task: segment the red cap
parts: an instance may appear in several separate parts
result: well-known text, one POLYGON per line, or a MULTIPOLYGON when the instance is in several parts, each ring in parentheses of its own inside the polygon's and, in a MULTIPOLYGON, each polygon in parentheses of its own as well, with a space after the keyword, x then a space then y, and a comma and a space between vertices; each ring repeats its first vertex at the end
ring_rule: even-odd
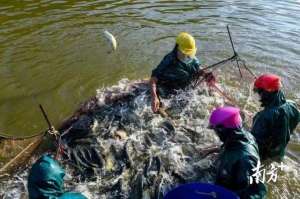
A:
POLYGON ((281 87, 281 78, 279 76, 272 74, 266 74, 259 76, 255 81, 254 86, 255 88, 262 89, 266 91, 271 92, 278 91, 281 87))

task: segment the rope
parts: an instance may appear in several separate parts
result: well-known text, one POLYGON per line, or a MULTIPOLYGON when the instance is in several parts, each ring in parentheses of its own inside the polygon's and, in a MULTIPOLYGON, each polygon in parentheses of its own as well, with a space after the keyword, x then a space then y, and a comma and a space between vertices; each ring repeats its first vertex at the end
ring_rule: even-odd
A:
MULTIPOLYGON (((59 134, 59 132, 55 130, 56 129, 52 126, 50 121, 46 113, 46 112, 41 104, 39 104, 39 107, 41 111, 44 118, 48 125, 48 130, 45 132, 43 132, 28 136, 14 136, 3 134, 0 133, 0 138, 4 139, 17 140, 23 140, 33 138, 39 136, 40 136, 47 133, 51 135, 54 135, 57 141, 59 134)), ((35 97, 32 98, 36 101, 35 97)))
MULTIPOLYGON (((209 87, 213 88, 222 96, 226 99, 234 106, 239 107, 239 106, 236 100, 235 100, 229 96, 223 91, 215 84, 210 84, 209 87)), ((245 105, 244 108, 242 110, 244 113, 245 114, 249 117, 253 116, 252 115, 250 111, 250 113, 246 112, 247 110, 245 105)))
MULTIPOLYGON (((233 41, 229 28, 228 24, 226 27, 231 45, 233 53, 233 55, 229 58, 223 60, 209 66, 202 68, 201 71, 203 72, 209 69, 210 69, 213 71, 215 70, 226 63, 230 61, 232 62, 235 61, 241 77, 243 77, 241 67, 245 68, 256 80, 257 77, 254 72, 250 70, 250 69, 246 64, 246 62, 242 59, 240 57, 236 51, 234 45, 233 41)), ((203 73, 199 73, 199 74, 195 81, 194 87, 196 87, 202 81, 199 81, 200 77, 203 73)))
POLYGON ((55 154, 55 158, 57 161, 59 157, 63 155, 64 151, 63 143, 61 138, 68 133, 69 133, 69 132, 72 127, 69 127, 64 133, 60 134, 57 140, 58 146, 58 147, 55 154))
POLYGON ((42 133, 33 134, 35 135, 25 136, 14 136, 3 134, 0 133, 0 139, 4 139, 17 140, 22 140, 29 139, 40 136, 46 133, 44 132, 40 132, 42 133))
POLYGON ((57 140, 59 136, 59 132, 54 129, 56 128, 52 127, 45 132, 38 133, 33 135, 27 136, 14 136, 3 134, 0 133, 0 139, 4 139, 17 140, 21 140, 30 139, 35 137, 42 136, 44 134, 45 136, 48 132, 49 135, 53 135, 56 139, 57 140))
POLYGON ((30 154, 31 153, 35 150, 35 148, 39 146, 42 140, 47 134, 55 136, 55 138, 58 143, 58 147, 55 158, 58 159, 58 156, 63 152, 61 140, 61 136, 60 136, 58 131, 56 131, 52 126, 52 128, 45 132, 37 134, 36 135, 23 137, 22 139, 20 137, 18 138, 11 138, 14 136, 5 136, 10 138, 7 139, 17 140, 28 139, 31 138, 36 137, 40 135, 41 136, 40 139, 37 139, 33 141, 7 163, 2 167, 0 169, 0 174, 1 174, 7 171, 8 167, 9 169, 11 165, 14 165, 14 162, 18 161, 19 159, 23 157, 23 154, 28 154, 28 150, 31 150, 30 154))
POLYGON ((36 141, 32 142, 17 155, 3 166, 3 167, 0 168, 0 174, 2 174, 7 171, 8 168, 15 162, 19 159, 22 158, 23 154, 26 154, 30 148, 34 147, 39 145, 41 141, 41 139, 37 139, 39 140, 34 140, 36 141))
MULTIPOLYGON (((214 64, 208 66, 201 69, 199 70, 201 71, 205 71, 209 69, 212 69, 212 71, 216 70, 216 69, 230 61, 232 62, 237 59, 237 55, 233 55, 233 56, 229 58, 218 62, 214 64)), ((194 86, 194 88, 198 86, 205 78, 204 76, 200 81, 201 74, 200 76, 199 74, 195 81, 194 86)))
POLYGON ((212 84, 210 87, 214 88, 219 94, 225 98, 233 105, 237 107, 238 107, 238 103, 232 98, 230 97, 223 91, 215 84, 212 84))

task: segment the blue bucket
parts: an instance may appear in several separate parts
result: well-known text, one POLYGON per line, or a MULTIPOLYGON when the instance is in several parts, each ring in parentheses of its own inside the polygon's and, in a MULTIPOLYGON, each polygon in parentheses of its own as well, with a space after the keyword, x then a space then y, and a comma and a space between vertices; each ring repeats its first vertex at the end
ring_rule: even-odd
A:
POLYGON ((179 186, 168 192, 164 198, 165 199, 239 199, 239 197, 234 193, 220 186, 204 183, 189 183, 191 184, 186 184, 179 186))

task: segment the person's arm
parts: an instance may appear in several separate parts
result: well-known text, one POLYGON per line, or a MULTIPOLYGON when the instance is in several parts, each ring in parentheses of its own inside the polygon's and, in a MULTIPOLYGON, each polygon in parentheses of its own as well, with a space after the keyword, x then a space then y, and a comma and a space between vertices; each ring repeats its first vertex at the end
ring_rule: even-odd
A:
POLYGON ((150 80, 150 84, 151 96, 151 104, 153 112, 157 112, 159 108, 160 103, 157 93, 157 83, 158 79, 154 76, 152 76, 150 80))
POLYGON ((159 108, 160 104, 160 103, 157 90, 157 81, 163 79, 165 71, 165 70, 171 63, 171 55, 169 54, 168 53, 154 70, 152 70, 151 78, 149 82, 150 86, 151 94, 151 104, 153 112, 157 112, 159 108))
POLYGON ((270 120, 267 113, 264 111, 257 113, 254 117, 252 124, 251 133, 255 138, 259 149, 260 158, 262 158, 264 159, 268 152, 269 142, 269 132, 271 129, 270 120))
POLYGON ((293 132, 297 127, 298 123, 300 123, 300 111, 299 109, 300 105, 295 102, 289 102, 290 108, 290 113, 292 116, 290 120, 291 122, 291 128, 293 132))
POLYGON ((274 119, 272 131, 272 141, 270 151, 270 158, 274 158, 279 157, 279 161, 280 160, 283 158, 285 150, 287 143, 290 139, 290 125, 288 119, 289 119, 286 113, 283 109, 279 109, 275 114, 274 112, 274 119))

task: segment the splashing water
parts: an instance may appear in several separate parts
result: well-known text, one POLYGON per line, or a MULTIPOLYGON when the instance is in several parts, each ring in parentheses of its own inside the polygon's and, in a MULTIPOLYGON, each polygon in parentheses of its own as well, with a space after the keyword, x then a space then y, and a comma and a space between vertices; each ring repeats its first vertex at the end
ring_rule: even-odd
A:
MULTIPOLYGON (((67 134, 70 128, 83 129, 89 132, 95 136, 94 145, 101 158, 101 167, 95 167, 94 176, 84 179, 73 165, 69 164, 68 158, 72 158, 68 144, 64 142, 64 146, 67 150, 62 162, 68 174, 65 187, 69 190, 82 192, 89 198, 101 199, 124 198, 142 199, 162 198, 165 193, 179 184, 190 182, 213 182, 215 173, 214 162, 216 158, 215 153, 204 157, 200 152, 200 148, 220 143, 217 137, 211 130, 207 129, 209 114, 213 108, 226 104, 224 100, 217 94, 209 91, 205 86, 185 91, 180 91, 173 98, 162 100, 169 116, 165 118, 158 114, 153 114, 150 105, 150 100, 147 83, 141 82, 131 82, 123 78, 117 86, 97 90, 96 98, 82 105, 78 113, 73 116, 62 129, 62 133, 67 134)), ((279 177, 281 183, 269 184, 269 190, 275 198, 296 198, 300 196, 298 163, 286 158, 287 169, 282 172, 279 177), (294 183, 298 185, 292 188, 288 186, 294 183)), ((10 180, 0 182, 1 198, 21 198, 26 197, 26 181, 28 173, 28 169, 16 173, 10 180)), ((235 94, 238 99, 248 102, 249 96, 245 96, 246 91, 242 91, 235 94)), ((228 91, 233 91, 235 87, 227 87, 228 91)))

